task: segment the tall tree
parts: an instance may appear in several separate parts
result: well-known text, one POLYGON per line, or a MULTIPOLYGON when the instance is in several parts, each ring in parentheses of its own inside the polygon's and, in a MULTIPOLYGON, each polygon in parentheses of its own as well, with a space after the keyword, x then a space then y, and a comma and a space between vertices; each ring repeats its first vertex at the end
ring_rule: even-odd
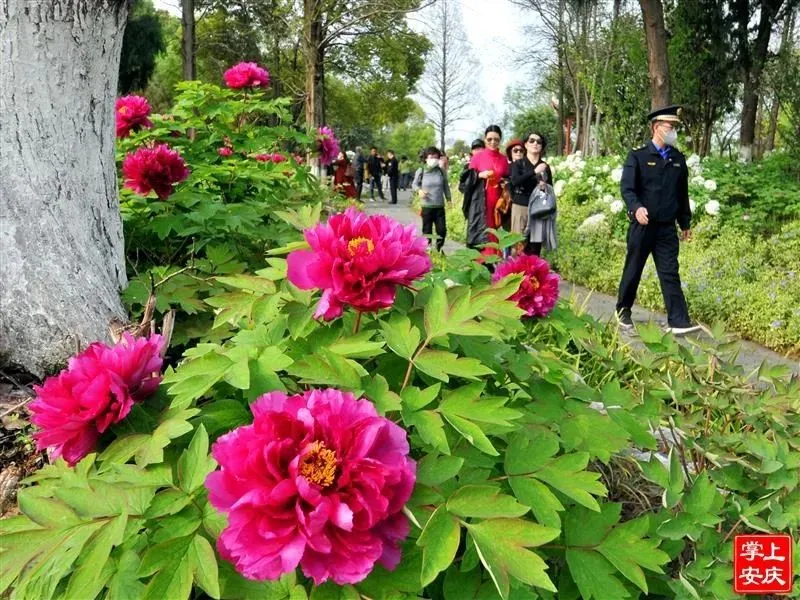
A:
POLYGON ((138 0, 132 7, 124 33, 122 51, 120 62, 119 93, 124 95, 136 90, 144 90, 155 68, 156 56, 167 48, 165 43, 160 20, 150 0, 138 0))
POLYGON ((118 292, 126 283, 121 217, 119 209, 114 148, 114 105, 124 29, 129 7, 125 0, 54 0, 32 3, 25 0, 5 0, 0 15, 0 132, 0 213, 4 216, 0 240, 0 361, 20 365, 39 376, 61 365, 80 346, 107 337, 111 318, 125 318, 118 292))
POLYGON ((737 43, 737 63, 743 90, 739 147, 739 159, 747 162, 752 161, 759 101, 759 93, 762 77, 769 53, 769 44, 772 31, 782 17, 782 10, 791 10, 798 4, 798 0, 732 0, 731 10, 736 23, 735 32, 737 43), (755 30, 755 37, 751 38, 752 22, 758 15, 755 30))
POLYGON ((195 0, 181 0, 182 16, 182 74, 184 80, 192 80, 196 79, 196 38, 195 27, 196 23, 195 14, 195 0))
POLYGON ((648 53, 648 62, 651 93, 651 108, 656 109, 671 104, 672 100, 666 33, 662 0, 639 0, 645 29, 648 53))
POLYGON ((475 62, 471 59, 472 51, 467 42, 460 16, 460 6, 458 0, 441 0, 430 9, 428 36, 433 48, 429 54, 421 94, 428 104, 428 115, 438 134, 440 148, 444 149, 448 129, 461 119, 474 94, 474 80, 475 62))
POLYGON ((324 109, 325 105, 324 90, 326 59, 332 47, 350 43, 362 36, 379 36, 393 31, 406 30, 405 16, 421 8, 421 0, 303 0, 302 29, 302 52, 305 63, 305 122, 307 127, 316 128, 323 124, 325 119, 324 109))

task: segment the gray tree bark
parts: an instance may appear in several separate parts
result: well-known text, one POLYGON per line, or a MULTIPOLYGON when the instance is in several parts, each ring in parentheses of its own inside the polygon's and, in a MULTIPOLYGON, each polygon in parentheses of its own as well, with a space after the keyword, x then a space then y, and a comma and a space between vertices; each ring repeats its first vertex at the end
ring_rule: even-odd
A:
POLYGON ((663 8, 662 0, 639 0, 644 22, 648 53, 649 74, 651 93, 651 106, 653 110, 671 104, 671 86, 663 8))
POLYGON ((16 364, 39 376, 59 368, 76 349, 96 340, 107 339, 111 318, 126 319, 118 291, 126 285, 123 237, 116 178, 114 108, 122 40, 129 5, 123 0, 1 0, 0 13, 0 364, 16 364))

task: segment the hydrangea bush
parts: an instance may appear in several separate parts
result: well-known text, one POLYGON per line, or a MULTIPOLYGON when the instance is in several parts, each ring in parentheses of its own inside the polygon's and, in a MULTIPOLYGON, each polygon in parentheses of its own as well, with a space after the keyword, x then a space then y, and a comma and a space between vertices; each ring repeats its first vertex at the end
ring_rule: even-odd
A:
MULTIPOLYGON (((642 350, 634 350, 619 341, 616 332, 556 300, 557 278, 543 259, 520 259, 499 265, 493 279, 469 249, 430 262, 418 233, 386 218, 347 211, 319 224, 320 209, 285 207, 257 241, 265 251, 253 272, 241 261, 226 275, 221 250, 203 257, 215 285, 233 289, 195 300, 213 319, 175 343, 164 367, 162 337, 123 338, 117 346, 94 346, 75 358, 64 372, 38 389, 39 447, 51 449, 52 463, 31 477, 18 495, 20 514, 0 521, 0 593, 16 598, 167 598, 440 600, 664 597, 732 599, 732 535, 742 531, 799 531, 800 424, 799 384, 766 364, 751 378, 731 362, 732 349, 721 338, 694 353, 654 327, 641 328, 642 350), (67 431, 87 432, 85 441, 66 449, 67 431)), ((216 147, 242 148, 247 139, 203 140, 198 113, 195 138, 179 141, 191 174, 166 200, 147 198, 148 204, 170 203, 225 161, 216 147)), ((281 193, 291 196, 302 171, 251 171, 269 167, 241 158, 245 179, 281 181, 281 193)), ((164 277, 200 276, 191 262, 164 277)), ((153 116, 153 126, 129 137, 156 135, 161 119, 153 116)), ((167 296, 167 307, 183 308, 180 298, 167 296)), ((322 194, 311 179, 305 191, 322 194)))

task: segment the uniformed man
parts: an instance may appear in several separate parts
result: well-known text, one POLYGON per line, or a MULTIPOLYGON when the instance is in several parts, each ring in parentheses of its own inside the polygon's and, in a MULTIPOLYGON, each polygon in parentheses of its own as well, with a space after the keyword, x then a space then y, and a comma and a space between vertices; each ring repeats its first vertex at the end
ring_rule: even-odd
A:
POLYGON ((700 329, 690 321, 686 302, 681 286, 678 261, 679 245, 676 222, 681 230, 681 240, 689 240, 691 215, 688 194, 688 170, 684 155, 674 147, 680 122, 680 106, 672 105, 651 112, 648 116, 651 126, 652 139, 648 144, 630 152, 624 165, 621 183, 621 193, 627 207, 630 224, 627 236, 627 253, 616 308, 620 325, 626 329, 633 329, 631 309, 635 300, 643 269, 649 255, 653 256, 668 316, 668 330, 679 336, 700 329))

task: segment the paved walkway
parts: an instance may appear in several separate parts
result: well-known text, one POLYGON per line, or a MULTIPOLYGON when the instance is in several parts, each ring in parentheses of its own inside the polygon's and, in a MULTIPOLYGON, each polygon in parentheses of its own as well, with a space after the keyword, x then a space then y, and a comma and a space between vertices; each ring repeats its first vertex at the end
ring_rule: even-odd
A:
MULTIPOLYGON (((616 299, 611 296, 562 280, 560 287, 560 297, 570 298, 573 304, 580 307, 600 321, 606 322, 614 318, 616 299)), ((770 350, 752 342, 742 340, 737 362, 748 372, 757 368, 765 360, 771 363, 786 365, 800 377, 800 362, 786 358, 770 350)), ((410 192, 399 191, 398 204, 394 205, 384 202, 365 202, 365 211, 384 214, 404 224, 414 224, 421 228, 421 221, 418 215, 410 209, 410 192)), ((645 309, 635 305, 632 312, 634 321, 639 322, 652 321, 666 325, 666 314, 645 309)), ((463 244, 447 239, 444 249, 447 253, 463 248, 463 244)))

